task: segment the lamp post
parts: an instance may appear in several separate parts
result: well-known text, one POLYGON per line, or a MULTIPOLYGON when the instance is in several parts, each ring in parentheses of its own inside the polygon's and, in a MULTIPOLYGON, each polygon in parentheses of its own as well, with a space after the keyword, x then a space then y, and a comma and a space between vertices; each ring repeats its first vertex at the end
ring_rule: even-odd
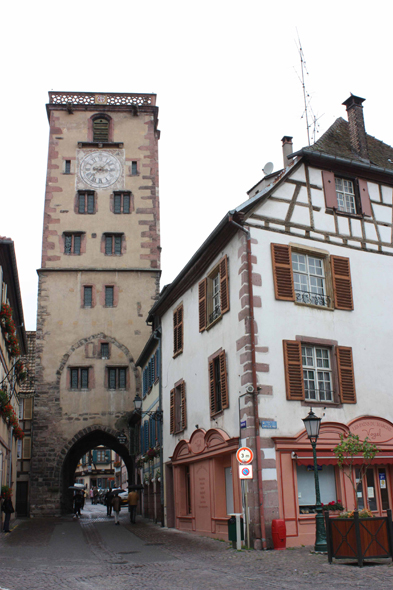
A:
POLYGON ((142 400, 138 394, 137 393, 134 399, 134 407, 136 412, 141 414, 142 417, 148 415, 146 416, 150 416, 155 420, 161 422, 163 421, 163 414, 162 410, 158 410, 144 411, 142 413, 142 400))
POLYGON ((316 498, 316 539, 314 549, 318 552, 327 552, 327 547, 326 534, 323 516, 320 496, 320 492, 318 471, 316 449, 316 445, 319 434, 321 419, 316 416, 310 408, 308 416, 303 420, 307 433, 309 439, 312 446, 314 463, 314 474, 316 498))

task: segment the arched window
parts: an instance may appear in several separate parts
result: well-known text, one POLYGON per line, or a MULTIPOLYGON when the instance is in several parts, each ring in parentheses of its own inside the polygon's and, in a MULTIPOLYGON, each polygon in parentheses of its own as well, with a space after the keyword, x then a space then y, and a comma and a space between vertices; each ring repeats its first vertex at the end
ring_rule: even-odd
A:
POLYGON ((109 142, 109 120, 103 116, 99 116, 93 120, 93 142, 109 142))

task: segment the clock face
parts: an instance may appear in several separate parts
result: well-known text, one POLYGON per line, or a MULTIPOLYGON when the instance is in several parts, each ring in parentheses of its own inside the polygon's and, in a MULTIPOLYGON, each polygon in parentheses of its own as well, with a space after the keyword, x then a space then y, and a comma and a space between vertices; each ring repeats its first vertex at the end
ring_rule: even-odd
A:
POLYGON ((121 165, 118 159, 108 152, 96 151, 85 156, 80 165, 80 175, 82 180, 87 184, 95 188, 105 188, 110 186, 116 182, 119 178, 121 173, 121 165))

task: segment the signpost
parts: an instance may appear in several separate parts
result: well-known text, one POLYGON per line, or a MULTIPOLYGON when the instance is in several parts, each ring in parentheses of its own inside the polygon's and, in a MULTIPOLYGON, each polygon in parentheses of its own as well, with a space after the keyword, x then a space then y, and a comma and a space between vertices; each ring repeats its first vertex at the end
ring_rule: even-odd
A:
POLYGON ((243 465, 252 463, 253 457, 253 452, 250 448, 246 447, 240 447, 236 453, 236 458, 239 463, 243 465))

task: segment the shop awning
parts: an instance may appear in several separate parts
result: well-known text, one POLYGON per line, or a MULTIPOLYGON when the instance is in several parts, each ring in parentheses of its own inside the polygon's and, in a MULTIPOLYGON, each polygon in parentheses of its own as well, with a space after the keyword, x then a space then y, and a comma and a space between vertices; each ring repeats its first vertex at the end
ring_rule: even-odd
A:
MULTIPOLYGON (((311 451, 297 451, 292 453, 292 459, 296 461, 298 465, 309 465, 313 466, 313 456, 311 451)), ((337 465, 337 460, 333 451, 317 451, 317 461, 318 465, 337 465)), ((380 451, 371 462, 372 465, 382 465, 393 464, 393 451, 380 451)), ((355 458, 353 464, 356 465, 360 465, 364 463, 364 458, 360 456, 355 458)))

